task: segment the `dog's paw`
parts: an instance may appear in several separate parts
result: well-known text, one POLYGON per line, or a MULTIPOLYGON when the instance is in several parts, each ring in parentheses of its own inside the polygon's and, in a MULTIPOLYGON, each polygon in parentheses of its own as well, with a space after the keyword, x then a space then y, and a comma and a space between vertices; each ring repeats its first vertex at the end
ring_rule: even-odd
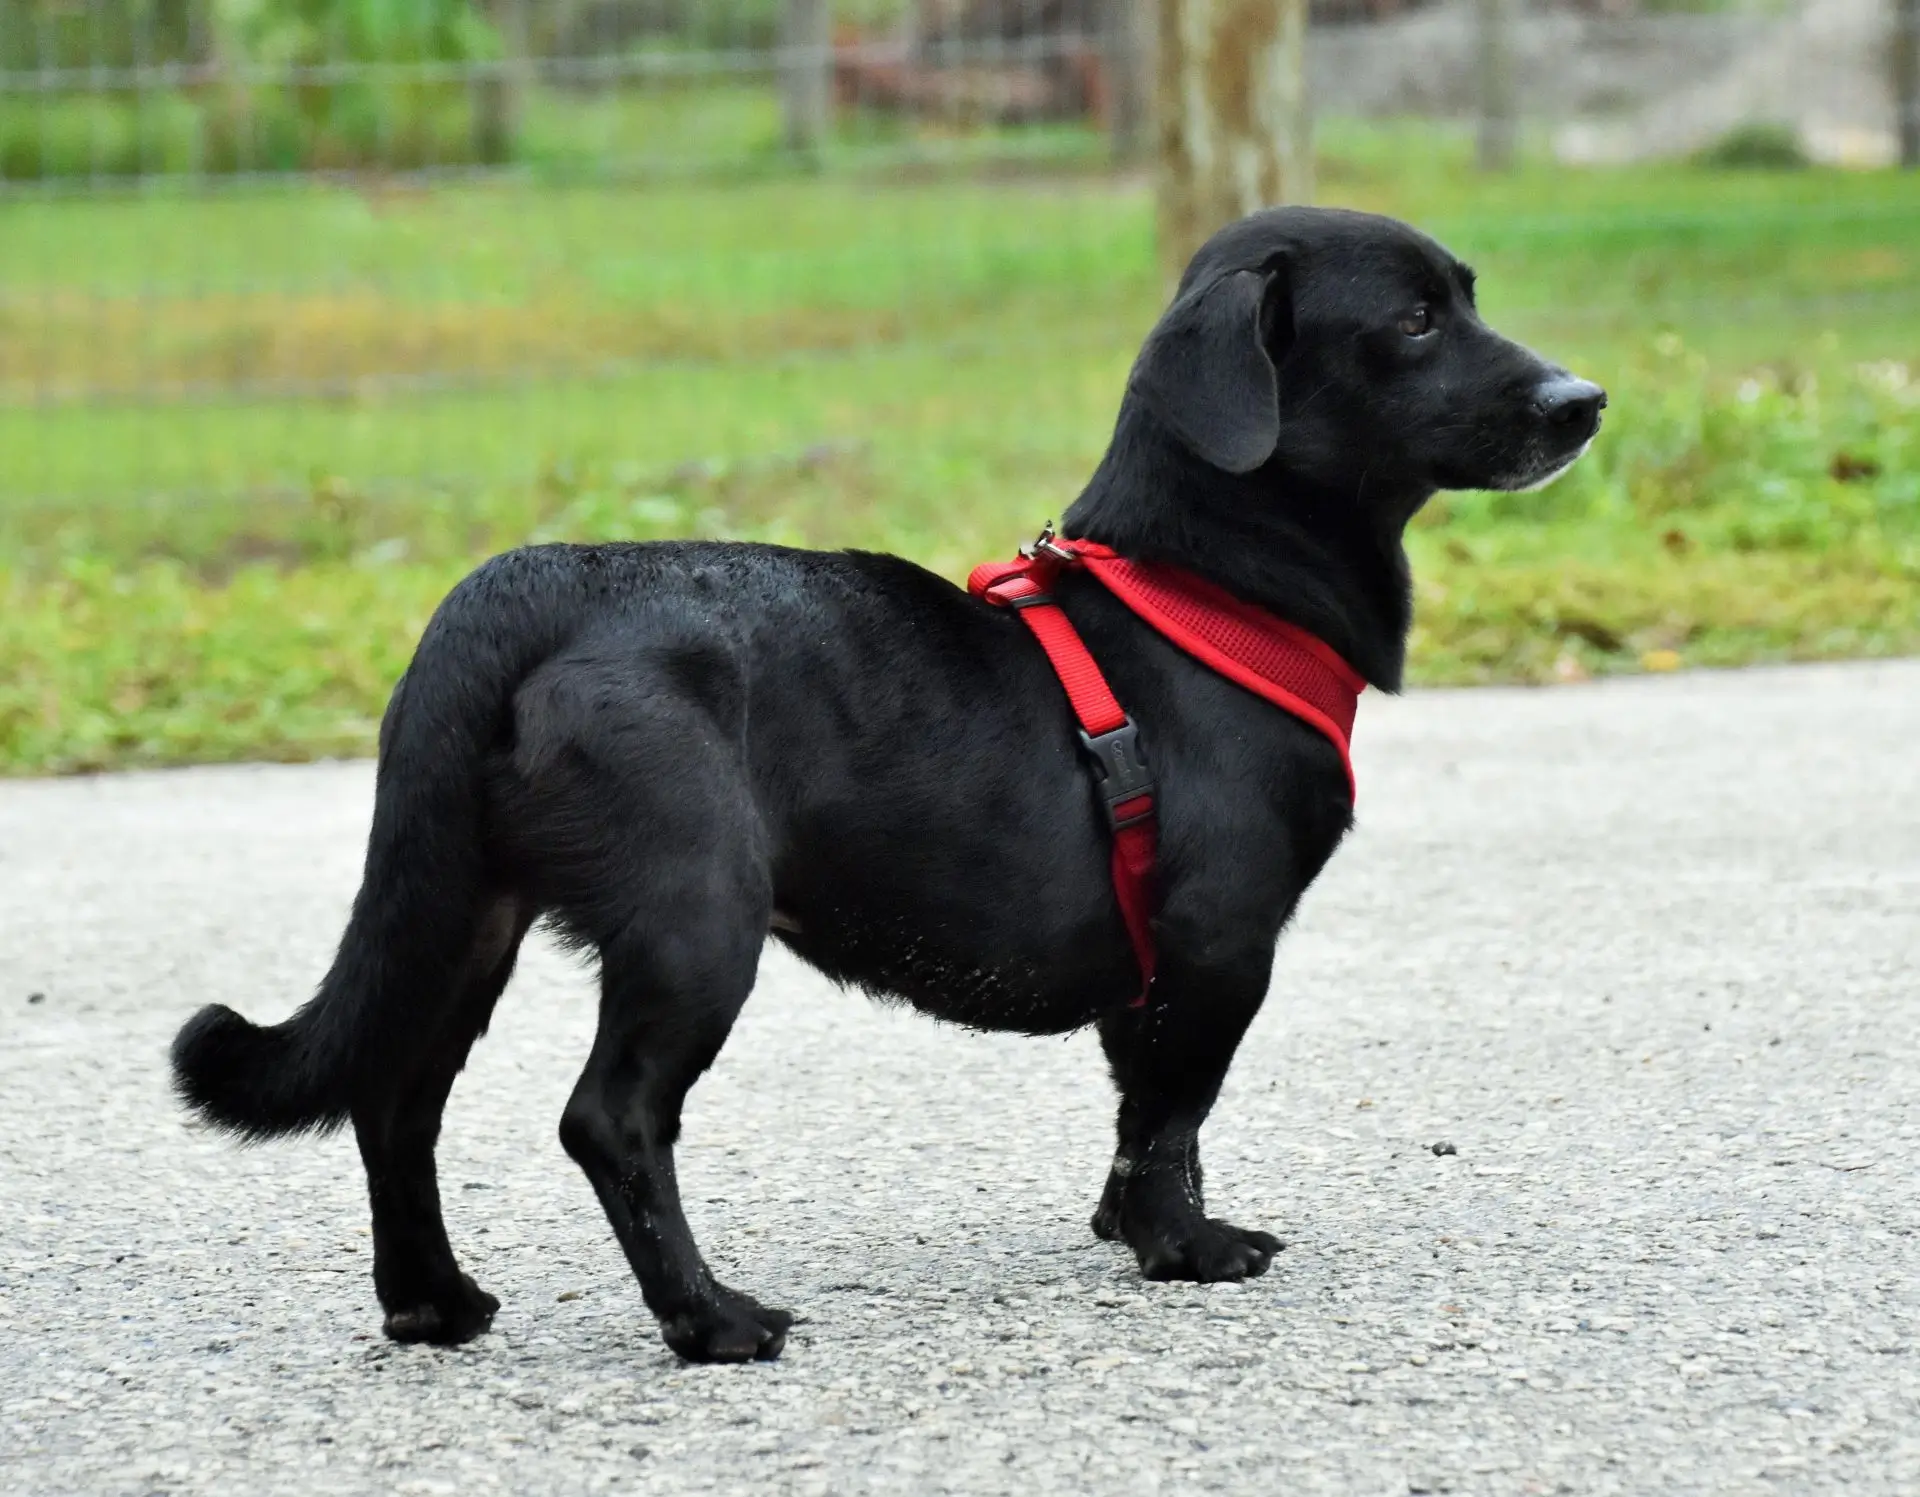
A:
POLYGON ((489 1328, 500 1302, 463 1273, 456 1284, 443 1293, 416 1304, 390 1310, 385 1317, 384 1331, 389 1338, 403 1343, 422 1342, 445 1345, 461 1344, 477 1337, 489 1328))
POLYGON ((1157 1281, 1188 1281, 1204 1283, 1242 1280, 1264 1274, 1284 1244, 1266 1232, 1239 1228, 1218 1219, 1196 1218, 1172 1231, 1156 1231, 1132 1240, 1144 1278, 1157 1281))
POLYGON ((780 1355, 794 1317, 787 1311, 763 1307, 746 1295, 716 1285, 716 1296, 700 1306, 660 1320, 665 1343, 680 1357, 691 1362, 740 1362, 752 1360, 772 1361, 780 1355))

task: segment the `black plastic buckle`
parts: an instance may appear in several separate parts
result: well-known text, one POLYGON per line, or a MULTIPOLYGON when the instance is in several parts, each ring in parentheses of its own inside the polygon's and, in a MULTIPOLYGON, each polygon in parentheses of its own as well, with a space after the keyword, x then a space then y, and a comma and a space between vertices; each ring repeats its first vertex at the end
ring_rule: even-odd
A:
POLYGON ((1151 798, 1154 782, 1133 721, 1129 718, 1118 728, 1096 736, 1080 731, 1080 738, 1096 770, 1096 788, 1102 799, 1110 827, 1116 831, 1149 819, 1153 814, 1151 801, 1146 809, 1122 818, 1116 813, 1119 806, 1144 796, 1151 798))

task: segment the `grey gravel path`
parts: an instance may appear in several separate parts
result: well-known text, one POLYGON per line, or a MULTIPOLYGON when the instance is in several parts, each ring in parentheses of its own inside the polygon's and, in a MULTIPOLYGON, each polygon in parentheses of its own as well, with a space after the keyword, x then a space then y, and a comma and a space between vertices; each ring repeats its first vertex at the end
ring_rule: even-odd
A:
POLYGON ((1108 1157, 1108 1094, 1092 1043, 973 1037, 842 994, 776 953, 719 1070, 695 1093, 682 1160, 691 1213, 721 1275, 807 1316, 778 1365, 695 1370, 665 1352, 554 1124, 589 1037, 591 987, 578 965, 535 949, 455 1096, 441 1158, 453 1236, 469 1268, 505 1302, 493 1333, 465 1350, 397 1349, 378 1338, 358 1163, 348 1138, 240 1150, 184 1125, 166 1098, 161 1057, 174 1026, 208 999, 278 1018, 314 983, 353 894, 370 790, 366 765, 242 768, 0 787, 0 1485, 30 1493, 649 1491, 1134 1493, 1920 1492, 1920 993, 1920 661, 1366 701, 1360 723, 1361 824, 1285 941, 1275 987, 1209 1131, 1209 1187, 1221 1209, 1291 1241, 1269 1277, 1243 1287, 1148 1286, 1085 1226, 1108 1157))

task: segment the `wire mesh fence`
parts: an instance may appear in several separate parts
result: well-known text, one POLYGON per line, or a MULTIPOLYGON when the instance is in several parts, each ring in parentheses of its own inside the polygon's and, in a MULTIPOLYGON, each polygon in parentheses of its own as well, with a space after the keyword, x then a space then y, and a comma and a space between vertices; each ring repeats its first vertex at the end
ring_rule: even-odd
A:
MULTIPOLYGON (((12 497, 100 503, 148 494, 304 492, 327 482, 517 483, 557 464, 672 464, 727 452, 806 448, 821 435, 888 420, 899 391, 987 358, 1030 392, 1003 412, 1035 450, 1094 442, 1074 380, 1114 381, 1160 298, 1149 189, 1153 5, 1143 0, 5 0, 0 5, 0 489, 12 497)), ((1309 45, 1325 199, 1405 212, 1475 257, 1512 265, 1505 308, 1522 330, 1748 337, 1765 321, 1782 347, 1846 323, 1879 353, 1904 355, 1915 312, 1920 201, 1886 175, 1767 174, 1737 168, 1886 165, 1898 147, 1884 0, 1700 0, 1680 11, 1615 0, 1502 12, 1487 0, 1320 0, 1309 45), (1477 142, 1506 127, 1522 163, 1509 188, 1465 176, 1477 142), (1487 26, 1500 25, 1502 68, 1488 71, 1487 26), (1642 168, 1675 157, 1727 170, 1642 168)))

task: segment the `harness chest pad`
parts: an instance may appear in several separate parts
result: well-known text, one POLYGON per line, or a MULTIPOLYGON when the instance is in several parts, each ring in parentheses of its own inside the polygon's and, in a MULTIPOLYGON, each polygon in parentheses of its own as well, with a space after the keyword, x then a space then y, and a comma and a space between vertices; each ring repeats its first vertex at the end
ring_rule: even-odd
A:
POLYGON ((1013 562, 982 564, 969 576, 969 592, 991 604, 1015 609, 1046 652, 1072 707, 1113 837, 1112 872, 1115 894, 1143 980, 1134 1007, 1145 1004, 1156 966, 1151 927, 1157 840, 1154 783, 1136 730, 1074 626, 1048 589, 1064 569, 1082 568, 1182 651, 1318 730, 1338 749, 1353 794, 1350 735, 1364 681, 1335 651, 1313 635, 1181 569, 1128 561, 1099 543, 1058 539, 1049 528, 1013 562))

